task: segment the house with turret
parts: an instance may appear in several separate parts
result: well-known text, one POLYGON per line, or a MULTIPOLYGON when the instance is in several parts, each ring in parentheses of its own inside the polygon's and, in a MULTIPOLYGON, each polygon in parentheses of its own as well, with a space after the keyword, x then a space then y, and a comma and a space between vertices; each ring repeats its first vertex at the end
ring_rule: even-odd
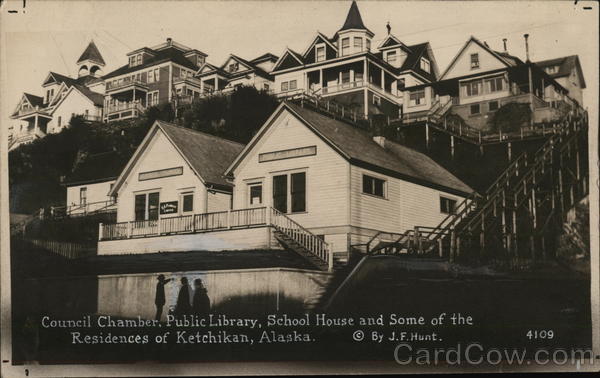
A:
POLYGON ((10 117, 11 121, 8 130, 9 150, 49 134, 59 132, 69 125, 71 118, 76 115, 83 116, 86 120, 101 121, 103 112, 104 88, 104 82, 102 78, 102 69, 106 64, 96 44, 92 40, 77 61, 78 76, 75 78, 54 72, 49 72, 42 83, 40 94, 23 93, 19 102, 10 117))
POLYGON ((271 72, 275 79, 275 92, 283 98, 301 92, 340 104, 355 112, 358 117, 365 118, 375 114, 384 114, 394 119, 401 117, 404 102, 403 91, 405 87, 431 83, 438 78, 439 72, 433 52, 428 42, 411 45, 407 45, 391 33, 391 28, 388 23, 388 34, 378 46, 372 46, 375 34, 364 25, 357 3, 353 0, 342 27, 330 38, 319 31, 303 52, 297 52, 289 48, 280 56, 271 72))

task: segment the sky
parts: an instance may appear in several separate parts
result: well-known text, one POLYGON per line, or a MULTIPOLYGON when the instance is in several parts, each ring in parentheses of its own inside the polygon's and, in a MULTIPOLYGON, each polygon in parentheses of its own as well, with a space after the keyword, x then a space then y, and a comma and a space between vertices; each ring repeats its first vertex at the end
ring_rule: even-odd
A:
MULTIPOLYGON (((1 10, 0 33, 1 80, 0 95, 2 118, 14 110, 23 91, 42 96, 41 84, 50 71, 75 76, 77 72, 76 61, 90 40, 94 40, 107 63, 104 74, 127 63, 126 53, 140 47, 157 45, 170 37, 175 41, 207 53, 209 62, 220 65, 231 52, 249 60, 266 52, 280 56, 287 47, 303 53, 319 31, 330 37, 343 25, 351 1, 182 1, 27 1, 25 7, 21 0, 5 2, 1 10)), ((461 47, 471 35, 489 44, 493 49, 502 50, 502 38, 508 38, 508 52, 525 59, 523 33, 529 33, 530 54, 533 61, 575 54, 579 55, 588 87, 584 94, 584 106, 588 106, 598 90, 598 4, 594 2, 552 1, 490 1, 486 2, 434 1, 357 1, 366 26, 375 33, 372 46, 376 47, 386 35, 386 22, 390 22, 392 33, 407 45, 429 41, 441 72, 445 69, 461 47)))

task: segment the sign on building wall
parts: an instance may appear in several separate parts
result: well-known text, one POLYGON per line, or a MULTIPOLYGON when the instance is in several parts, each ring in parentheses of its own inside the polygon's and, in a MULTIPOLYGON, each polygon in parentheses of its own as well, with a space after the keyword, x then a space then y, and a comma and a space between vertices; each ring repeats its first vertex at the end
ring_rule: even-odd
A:
POLYGON ((178 201, 170 201, 168 202, 161 202, 160 205, 160 213, 161 215, 168 214, 173 214, 178 213, 178 201))
POLYGON ((170 168, 152 171, 142 172, 139 173, 138 181, 142 181, 168 177, 175 176, 183 174, 183 167, 176 167, 174 168, 170 168))

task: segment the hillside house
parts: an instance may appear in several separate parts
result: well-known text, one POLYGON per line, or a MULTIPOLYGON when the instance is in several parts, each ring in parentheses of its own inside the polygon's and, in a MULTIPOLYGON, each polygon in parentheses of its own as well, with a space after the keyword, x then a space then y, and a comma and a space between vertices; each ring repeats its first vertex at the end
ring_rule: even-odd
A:
POLYGON ((568 90, 569 97, 577 102, 579 106, 583 106, 583 95, 582 91, 586 88, 586 85, 578 55, 569 56, 552 59, 536 62, 535 64, 542 69, 562 86, 568 90))
MULTIPOLYGON (((197 72, 194 77, 200 86, 200 93, 203 95, 208 95, 220 93, 227 93, 232 91, 239 86, 252 86, 259 90, 272 91, 274 79, 270 72, 278 58, 272 54, 267 53, 251 60, 246 60, 232 53, 221 66, 216 66, 206 62, 197 72)), ((186 103, 193 99, 188 96, 181 99, 181 102, 186 103)))
POLYGON ((66 205, 64 209, 64 215, 71 216, 86 215, 98 212, 116 212, 116 205, 115 198, 110 196, 109 193, 113 186, 119 174, 127 161, 121 156, 113 151, 108 151, 102 153, 92 154, 88 156, 74 168, 73 172, 65 179, 64 184, 66 188, 66 205))
POLYGON ((357 4, 353 1, 342 27, 330 38, 319 32, 302 54, 288 48, 277 61, 271 73, 275 78, 275 93, 282 97, 287 97, 301 92, 331 100, 348 107, 362 118, 366 118, 374 114, 384 114, 393 119, 401 117, 403 98, 403 88, 435 81, 439 74, 436 62, 431 47, 428 42, 407 46, 390 32, 377 47, 372 46, 374 35, 363 23, 357 4))
POLYGON ((24 93, 11 116, 12 122, 8 128, 9 149, 14 149, 20 145, 43 137, 47 134, 60 132, 64 128, 68 126, 71 118, 75 115, 83 116, 88 120, 100 121, 102 117, 104 85, 101 76, 105 62, 95 44, 92 40, 77 61, 78 77, 74 78, 53 72, 49 72, 42 84, 44 95, 40 96, 24 93))
POLYGON ((575 105, 568 95, 568 91, 538 66, 528 61, 524 62, 506 51, 496 51, 472 36, 463 46, 437 81, 433 83, 417 85, 405 88, 404 96, 407 100, 404 104, 404 121, 408 122, 421 119, 425 116, 441 116, 452 113, 458 115, 470 126, 480 130, 486 130, 494 113, 506 103, 521 103, 528 104, 532 115, 532 123, 549 122, 556 119, 575 105))
POLYGON ((202 93, 200 83, 193 77, 196 71, 205 63, 207 54, 195 49, 190 48, 167 38, 166 42, 150 48, 144 47, 127 53, 129 63, 109 73, 103 77, 106 84, 104 104, 104 120, 108 122, 118 120, 138 117, 147 107, 170 102, 177 96, 198 96, 202 93))

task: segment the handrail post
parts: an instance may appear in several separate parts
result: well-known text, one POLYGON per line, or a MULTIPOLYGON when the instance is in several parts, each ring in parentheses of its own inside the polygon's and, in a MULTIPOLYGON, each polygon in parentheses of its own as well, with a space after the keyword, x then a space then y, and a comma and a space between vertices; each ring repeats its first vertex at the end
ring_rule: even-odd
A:
POLYGON ((232 217, 231 210, 227 210, 227 229, 231 229, 232 217))
POLYGON ((328 271, 331 272, 333 271, 333 251, 329 246, 328 251, 328 271))
POLYGON ((126 230, 126 236, 127 238, 131 238, 133 230, 133 226, 134 222, 128 222, 126 230))
POLYGON ((98 241, 101 241, 102 240, 103 228, 103 223, 101 222, 100 221, 99 226, 98 241))

